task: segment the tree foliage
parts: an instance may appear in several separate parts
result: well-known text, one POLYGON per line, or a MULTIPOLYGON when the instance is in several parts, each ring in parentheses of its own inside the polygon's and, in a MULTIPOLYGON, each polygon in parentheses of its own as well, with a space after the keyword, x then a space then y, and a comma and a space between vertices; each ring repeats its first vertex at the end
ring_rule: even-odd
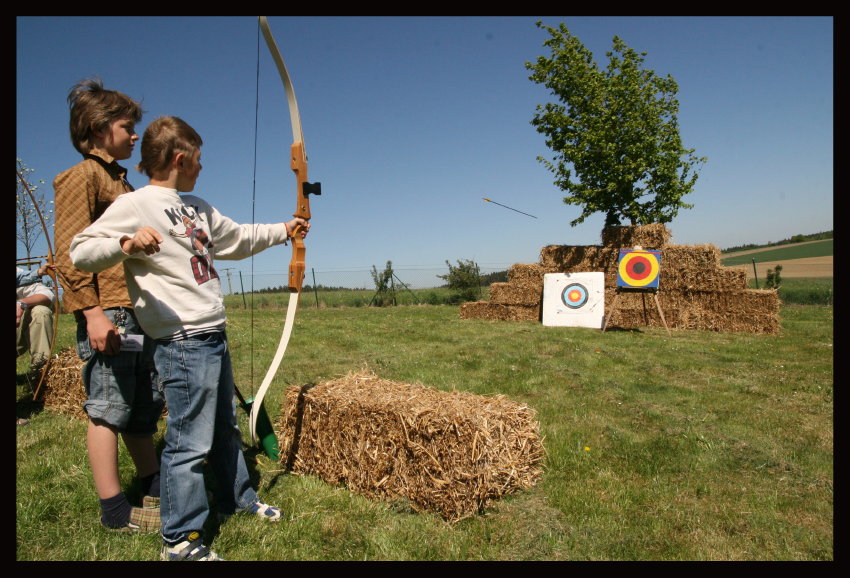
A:
POLYGON ((376 305, 380 307, 386 303, 396 305, 395 290, 392 281, 394 274, 391 261, 387 261, 385 268, 382 272, 378 272, 373 264, 371 272, 376 289, 376 293, 372 301, 376 305))
MULTIPOLYGON (((25 247, 25 257, 29 259, 32 255, 32 250, 44 232, 36 207, 40 210, 45 222, 45 226, 49 229, 52 223, 53 213, 53 203, 44 199, 43 193, 39 192, 39 187, 29 180, 30 175, 34 170, 27 167, 21 159, 16 159, 17 168, 16 175, 16 239, 25 247), (32 194, 32 199, 28 193, 27 188, 32 194), (34 198, 37 205, 33 205, 34 198)), ((38 182, 43 184, 43 180, 38 182)))
POLYGON ((605 70, 599 70, 591 52, 561 23, 557 29, 536 22, 551 35, 543 44, 551 50, 551 57, 538 57, 535 63, 526 62, 531 81, 546 86, 559 102, 538 105, 531 124, 546 137, 546 144, 554 154, 553 160, 537 157, 555 176, 554 184, 568 193, 563 202, 583 207, 581 215, 570 223, 574 227, 596 212, 605 213, 605 226, 624 224, 639 225, 670 222, 681 208, 693 208, 681 198, 691 192, 698 176, 694 167, 707 159, 694 156, 694 149, 684 149, 679 134, 677 84, 671 76, 661 77, 642 67, 646 53, 637 53, 615 35, 612 50, 606 53, 610 63, 605 70))
POLYGON ((438 275, 437 277, 447 281, 447 287, 453 291, 454 295, 454 299, 461 302, 474 301, 480 298, 481 294, 481 282, 480 267, 472 260, 457 260, 457 266, 451 265, 447 259, 446 261, 449 271, 447 275, 438 275))
POLYGON ((768 269, 766 277, 766 283, 765 287, 768 289, 779 289, 782 281, 781 276, 782 265, 777 264, 774 269, 768 269))

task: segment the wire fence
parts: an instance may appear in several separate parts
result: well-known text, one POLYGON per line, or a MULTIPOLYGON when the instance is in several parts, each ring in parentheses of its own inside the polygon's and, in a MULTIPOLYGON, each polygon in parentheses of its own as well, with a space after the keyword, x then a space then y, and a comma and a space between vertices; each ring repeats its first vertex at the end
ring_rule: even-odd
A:
MULTIPOLYGON (((375 301, 377 290, 371 269, 332 269, 310 268, 306 271, 302 292, 315 296, 316 306, 332 306, 338 300, 347 305, 369 305, 375 301), (343 292, 356 291, 364 292, 365 296, 355 297, 352 303, 350 294, 343 300, 330 295, 338 290, 343 292), (358 299, 365 302, 359 304, 358 299)), ((435 295, 434 291, 444 289, 447 281, 441 277, 449 274, 449 267, 406 267, 394 268, 389 287, 392 299, 400 304, 415 303, 437 303, 445 298, 441 295, 435 295)), ((257 295, 279 293, 288 294, 288 269, 256 271, 252 275, 249 270, 231 267, 217 267, 223 295, 235 306, 248 302, 240 297, 233 301, 233 296, 257 295)), ((500 279, 505 278, 510 264, 479 266, 482 292, 484 296, 485 287, 493 280, 488 276, 505 273, 500 279)), ((38 258, 22 264, 24 269, 34 269, 40 263, 38 258)), ((52 280, 46 275, 43 280, 46 285, 53 288, 52 280)), ((59 301, 63 293, 60 285, 59 301)), ((274 302, 270 298, 268 306, 274 302)))
MULTIPOLYGON (((288 270, 254 272, 252 280, 249 272, 229 268, 220 270, 222 292, 226 295, 241 294, 255 292, 284 290, 288 283, 288 270)), ((351 289, 372 290, 376 288, 371 269, 332 269, 310 268, 305 272, 304 287, 306 291, 315 288, 324 289, 351 289)), ((443 287, 447 282, 439 276, 449 275, 448 267, 440 268, 430 267, 412 268, 393 268, 393 276, 392 283, 397 290, 411 289, 418 290, 443 287)), ((501 266, 479 267, 481 277, 508 270, 509 265, 501 266)))

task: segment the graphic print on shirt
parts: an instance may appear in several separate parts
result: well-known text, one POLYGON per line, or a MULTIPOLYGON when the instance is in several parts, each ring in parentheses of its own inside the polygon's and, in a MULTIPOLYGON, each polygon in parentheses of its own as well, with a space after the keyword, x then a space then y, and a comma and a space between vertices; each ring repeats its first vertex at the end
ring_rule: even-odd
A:
POLYGON ((214 267, 212 257, 207 249, 214 247, 206 231, 201 227, 202 216, 190 207, 183 205, 179 210, 167 210, 166 214, 174 225, 182 224, 184 230, 180 232, 174 229, 169 229, 169 235, 178 238, 187 238, 195 255, 191 256, 190 263, 195 280, 200 285, 212 279, 218 279, 219 276, 214 267))

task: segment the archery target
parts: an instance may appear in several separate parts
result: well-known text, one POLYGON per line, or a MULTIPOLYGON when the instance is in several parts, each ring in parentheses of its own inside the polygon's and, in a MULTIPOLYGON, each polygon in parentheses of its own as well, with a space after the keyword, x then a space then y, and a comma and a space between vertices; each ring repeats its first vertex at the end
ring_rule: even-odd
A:
POLYGON ((617 284, 618 287, 637 288, 657 288, 659 283, 661 251, 641 250, 620 250, 619 254, 617 284))
POLYGON ((601 329, 604 317, 604 272, 587 272, 585 273, 557 273, 544 275, 543 306, 543 326, 553 326, 587 327, 601 329))
POLYGON ((582 307, 587 303, 588 297, 588 292, 586 287, 580 283, 571 283, 564 288, 561 292, 561 299, 564 305, 572 309, 578 309, 582 307))

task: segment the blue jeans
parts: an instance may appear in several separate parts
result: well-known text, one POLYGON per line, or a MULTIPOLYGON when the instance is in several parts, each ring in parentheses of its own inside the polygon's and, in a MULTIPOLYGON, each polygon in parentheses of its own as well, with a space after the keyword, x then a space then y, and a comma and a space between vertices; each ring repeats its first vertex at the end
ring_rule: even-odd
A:
MULTIPOLYGON (((87 362, 82 371, 82 377, 87 396, 83 406, 90 419, 101 421, 115 428, 120 432, 137 436, 148 436, 156 433, 158 422, 162 414, 164 403, 162 392, 158 388, 153 361, 153 340, 145 335, 143 351, 139 352, 126 351, 113 355, 107 355, 93 350, 90 343, 85 319, 80 313, 77 317, 76 346, 80 360, 87 362)), ((144 335, 136 319, 132 309, 118 307, 104 310, 104 315, 118 327, 123 327, 126 334, 144 335)))
POLYGON ((213 332, 204 335, 173 341, 156 341, 154 356, 160 382, 165 394, 168 410, 165 446, 161 456, 161 516, 163 541, 172 544, 182 541, 191 531, 198 531, 202 536, 209 509, 204 478, 204 461, 208 461, 216 480, 215 491, 219 513, 228 514, 248 508, 260 500, 251 485, 242 449, 242 436, 236 422, 235 393, 231 362, 225 332, 213 332))

